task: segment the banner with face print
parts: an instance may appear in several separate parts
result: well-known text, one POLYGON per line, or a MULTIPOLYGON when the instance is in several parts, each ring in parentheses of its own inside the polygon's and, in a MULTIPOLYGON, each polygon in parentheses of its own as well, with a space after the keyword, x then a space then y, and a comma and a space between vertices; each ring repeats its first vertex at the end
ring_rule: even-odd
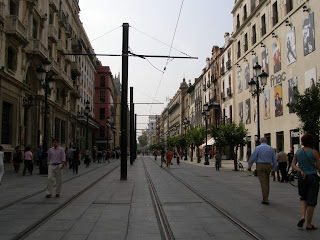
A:
POLYGON ((239 108, 239 124, 240 122, 243 123, 243 102, 240 102, 238 106, 239 106, 238 110, 239 108))
POLYGON ((287 58, 287 65, 289 65, 295 62, 296 62, 297 58, 296 51, 295 31, 295 27, 292 27, 290 31, 289 31, 286 36, 286 40, 287 58))
POLYGON ((280 39, 278 38, 276 42, 273 43, 273 57, 274 73, 275 73, 281 70, 281 54, 280 39))
POLYGON ((266 48, 262 53, 262 68, 261 70, 268 74, 269 74, 269 70, 268 57, 268 49, 266 48))
MULTIPOLYGON (((294 94, 297 93, 298 89, 297 88, 297 78, 296 76, 288 80, 288 93, 289 101, 287 102, 291 103, 295 103, 296 101, 295 97, 294 99, 294 94)), ((293 113, 292 108, 289 107, 289 113, 293 113)))
POLYGON ((250 98, 246 100, 245 108, 246 116, 246 124, 250 124, 251 122, 251 109, 250 102, 250 98))
POLYGON ((303 42, 304 56, 305 56, 314 51, 315 51, 315 38, 314 19, 314 13, 310 13, 303 21, 303 27, 302 31, 303 37, 303 42))
POLYGON ((263 99, 264 115, 264 120, 269 119, 270 119, 270 91, 271 90, 268 89, 264 90, 263 95, 263 99))
POLYGON ((284 115, 283 114, 283 103, 282 88, 282 84, 278 84, 280 85, 275 86, 274 92, 275 104, 275 115, 276 117, 284 115))
POLYGON ((305 89, 309 88, 313 88, 316 84, 316 68, 313 68, 305 72, 305 89))
POLYGON ((250 80, 250 72, 249 63, 247 63, 244 68, 245 74, 245 89, 248 89, 249 88, 249 84, 248 84, 250 80))
POLYGON ((241 93, 242 91, 242 70, 239 70, 238 73, 238 93, 241 93))

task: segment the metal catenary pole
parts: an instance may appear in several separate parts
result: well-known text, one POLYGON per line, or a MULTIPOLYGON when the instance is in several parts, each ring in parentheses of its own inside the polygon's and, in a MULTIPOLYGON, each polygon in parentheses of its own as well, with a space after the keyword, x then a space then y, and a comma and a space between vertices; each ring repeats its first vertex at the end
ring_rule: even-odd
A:
POLYGON ((134 112, 133 95, 133 87, 130 87, 130 165, 133 165, 134 157, 134 121, 134 112))

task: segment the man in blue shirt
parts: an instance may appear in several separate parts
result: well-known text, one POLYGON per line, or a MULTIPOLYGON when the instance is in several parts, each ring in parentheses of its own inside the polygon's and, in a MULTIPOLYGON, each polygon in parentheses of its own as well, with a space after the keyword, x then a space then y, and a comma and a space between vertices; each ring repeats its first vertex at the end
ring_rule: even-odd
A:
POLYGON ((259 180, 261 185, 263 200, 262 199, 262 204, 269 204, 269 185, 270 183, 269 178, 271 170, 272 170, 272 177, 277 167, 277 163, 276 156, 275 152, 273 148, 267 144, 267 142, 266 138, 261 138, 260 141, 261 145, 257 146, 252 154, 248 164, 248 170, 251 171, 251 167, 254 162, 258 163, 257 164, 257 171, 259 180))

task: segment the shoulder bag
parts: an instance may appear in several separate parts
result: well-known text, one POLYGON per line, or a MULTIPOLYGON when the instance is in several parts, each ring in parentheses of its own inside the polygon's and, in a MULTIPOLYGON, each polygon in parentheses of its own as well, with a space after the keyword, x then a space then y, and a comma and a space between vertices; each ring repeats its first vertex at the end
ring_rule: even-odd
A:
POLYGON ((313 167, 316 169, 317 176, 320 177, 320 175, 319 171, 316 166, 312 163, 306 154, 303 148, 303 151, 308 161, 311 165, 313 167))

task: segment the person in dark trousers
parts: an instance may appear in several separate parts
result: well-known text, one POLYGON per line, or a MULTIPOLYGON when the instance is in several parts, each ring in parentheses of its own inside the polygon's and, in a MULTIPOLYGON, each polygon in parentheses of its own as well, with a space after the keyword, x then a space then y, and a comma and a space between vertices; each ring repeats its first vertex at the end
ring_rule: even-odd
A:
POLYGON ((16 173, 18 173, 20 168, 20 164, 22 163, 23 159, 22 152, 20 148, 20 146, 18 146, 15 148, 15 152, 13 158, 13 162, 14 168, 16 173))
POLYGON ((291 147, 289 154, 288 152, 287 156, 288 162, 287 173, 288 173, 292 163, 294 155, 293 150, 291 147))
POLYGON ((80 155, 78 146, 75 150, 74 148, 73 154, 72 152, 73 156, 72 161, 73 173, 79 174, 78 173, 78 167, 80 164, 80 155))
POLYGON ((90 163, 90 151, 88 148, 85 152, 85 163, 86 167, 88 167, 90 163))
POLYGON ((267 144, 267 139, 265 138, 261 138, 260 141, 261 144, 255 148, 254 152, 252 154, 248 164, 248 171, 251 171, 251 167, 255 161, 257 164, 257 172, 259 180, 261 185, 262 195, 263 199, 261 203, 264 204, 269 204, 269 199, 270 183, 269 178, 271 170, 272 170, 272 176, 274 176, 274 173, 277 167, 277 163, 276 156, 275 152, 273 148, 267 144))
POLYGON ((219 171, 221 162, 221 156, 219 152, 220 151, 216 151, 215 158, 216 161, 215 162, 216 171, 219 171))
POLYGON ((281 151, 277 154, 277 163, 278 161, 279 170, 281 173, 281 182, 285 182, 284 181, 288 182, 287 169, 287 156, 285 152, 281 151))
POLYGON ((92 154, 93 162, 96 162, 96 147, 94 146, 92 150, 92 154))
POLYGON ((25 150, 24 159, 24 163, 23 176, 25 176, 27 170, 29 171, 30 175, 32 175, 33 165, 33 155, 31 151, 31 148, 29 147, 28 146, 25 150))
POLYGON ((292 164, 292 168, 298 172, 298 191, 300 196, 301 212, 301 218, 296 226, 303 227, 304 222, 307 214, 307 223, 306 230, 316 230, 317 228, 312 224, 312 220, 315 206, 317 205, 317 201, 319 189, 319 178, 317 175, 317 171, 320 175, 320 166, 319 153, 312 148, 315 146, 315 141, 314 136, 308 133, 303 135, 301 139, 302 144, 304 147, 298 150, 294 156, 292 164), (299 167, 295 165, 298 163, 299 167))

